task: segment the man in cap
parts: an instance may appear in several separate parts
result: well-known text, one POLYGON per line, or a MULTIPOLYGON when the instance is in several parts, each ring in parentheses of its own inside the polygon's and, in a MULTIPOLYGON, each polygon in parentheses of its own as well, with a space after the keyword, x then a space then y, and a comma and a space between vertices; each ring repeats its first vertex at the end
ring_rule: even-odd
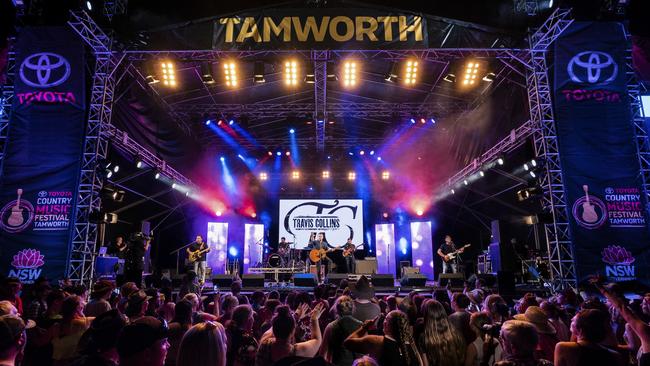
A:
POLYGON ((120 366, 163 366, 169 348, 169 344, 167 339, 168 331, 167 323, 152 317, 143 317, 126 326, 120 333, 117 343, 117 348, 120 366))
POLYGON ((148 302, 150 299, 142 289, 138 291, 133 293, 129 296, 125 312, 125 314, 130 320, 132 322, 140 318, 144 317, 148 307, 148 302))
POLYGON ((381 311, 380 307, 377 303, 371 302, 375 295, 375 290, 368 280, 365 276, 361 276, 354 286, 352 293, 355 299, 354 302, 354 308, 353 317, 360 321, 371 320, 380 315, 381 311))
POLYGON ((96 317, 106 312, 111 310, 111 306, 108 300, 110 299, 111 293, 114 289, 112 281, 100 280, 95 283, 92 289, 91 296, 91 300, 86 305, 84 310, 84 314, 89 317, 96 317))
POLYGON ((7 366, 12 366, 16 364, 16 359, 22 357, 23 352, 25 347, 27 338, 25 330, 34 326, 34 322, 30 321, 26 324, 22 319, 15 315, 4 315, 0 317, 0 365, 7 366))

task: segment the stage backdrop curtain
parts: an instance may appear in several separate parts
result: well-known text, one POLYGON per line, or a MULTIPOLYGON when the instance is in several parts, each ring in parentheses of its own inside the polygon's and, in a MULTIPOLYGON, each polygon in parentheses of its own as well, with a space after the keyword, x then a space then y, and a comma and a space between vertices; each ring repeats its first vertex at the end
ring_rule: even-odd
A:
POLYGON ((582 281, 590 274, 600 273, 615 281, 638 280, 648 282, 650 275, 648 269, 650 250, 645 196, 641 185, 630 106, 626 88, 626 51, 628 44, 623 25, 615 22, 576 22, 557 40, 555 48, 555 79, 554 88, 556 125, 570 228, 577 274, 582 281))
POLYGON ((5 275, 18 277, 25 283, 30 283, 40 276, 46 276, 51 279, 59 279, 63 277, 68 259, 71 223, 74 213, 85 124, 86 104, 84 73, 84 50, 82 42, 75 33, 65 27, 26 27, 21 32, 16 43, 16 66, 15 89, 4 160, 0 177, 0 267, 5 275))

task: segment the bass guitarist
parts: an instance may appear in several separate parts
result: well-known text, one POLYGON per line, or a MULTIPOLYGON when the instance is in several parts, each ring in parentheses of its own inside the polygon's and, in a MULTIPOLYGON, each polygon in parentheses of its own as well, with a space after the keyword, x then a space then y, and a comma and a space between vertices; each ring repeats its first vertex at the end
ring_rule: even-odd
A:
POLYGON ((195 240, 186 250, 189 258, 192 263, 194 271, 197 275, 201 284, 205 283, 205 277, 207 265, 207 254, 210 250, 207 245, 203 240, 202 236, 200 234, 196 236, 195 240))
POLYGON ((442 273, 457 273, 458 268, 457 255, 454 259, 449 259, 449 255, 455 252, 462 253, 465 248, 457 249, 450 235, 445 235, 445 242, 441 245, 437 251, 437 253, 442 259, 443 269, 442 273))
POLYGON ((352 238, 348 238, 346 243, 342 246, 343 252, 343 256, 345 261, 346 269, 346 273, 351 274, 355 274, 356 267, 356 263, 354 255, 356 247, 352 242, 352 238))

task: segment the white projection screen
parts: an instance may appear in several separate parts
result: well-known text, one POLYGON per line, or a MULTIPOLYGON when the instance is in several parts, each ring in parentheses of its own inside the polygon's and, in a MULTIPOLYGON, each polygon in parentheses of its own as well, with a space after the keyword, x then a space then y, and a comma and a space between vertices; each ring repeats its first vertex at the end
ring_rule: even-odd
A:
POLYGON ((425 222, 410 222, 411 236, 411 252, 413 261, 412 265, 416 267, 420 268, 420 272, 426 276, 428 280, 433 280, 434 273, 433 262, 432 230, 431 221, 425 222))
POLYGON ((363 202, 359 199, 345 199, 289 200, 280 200, 279 211, 279 237, 285 237, 288 242, 295 242, 296 249, 304 249, 309 243, 309 239, 312 232, 318 233, 323 232, 328 243, 332 246, 339 246, 344 244, 348 238, 352 237, 353 244, 361 244, 363 240, 363 202))
POLYGON ((249 267, 254 267, 259 265, 262 261, 263 256, 264 232, 264 224, 245 224, 244 250, 243 267, 243 273, 248 273, 249 267))
POLYGON ((228 229, 228 223, 212 222, 208 222, 207 239, 207 244, 211 250, 207 255, 207 264, 212 270, 212 274, 224 274, 227 255, 228 229))
POLYGON ((376 243, 375 250, 378 268, 378 273, 383 274, 391 274, 395 275, 396 264, 395 261, 395 245, 394 224, 390 223, 386 224, 376 224, 375 229, 376 243))

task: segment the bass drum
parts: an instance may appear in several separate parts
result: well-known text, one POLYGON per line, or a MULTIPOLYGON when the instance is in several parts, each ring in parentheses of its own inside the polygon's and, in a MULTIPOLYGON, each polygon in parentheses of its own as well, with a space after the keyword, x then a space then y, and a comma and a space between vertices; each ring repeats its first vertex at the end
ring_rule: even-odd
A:
POLYGON ((276 268, 281 267, 283 263, 283 261, 282 257, 278 254, 276 253, 274 253, 269 256, 268 261, 269 267, 276 268))

